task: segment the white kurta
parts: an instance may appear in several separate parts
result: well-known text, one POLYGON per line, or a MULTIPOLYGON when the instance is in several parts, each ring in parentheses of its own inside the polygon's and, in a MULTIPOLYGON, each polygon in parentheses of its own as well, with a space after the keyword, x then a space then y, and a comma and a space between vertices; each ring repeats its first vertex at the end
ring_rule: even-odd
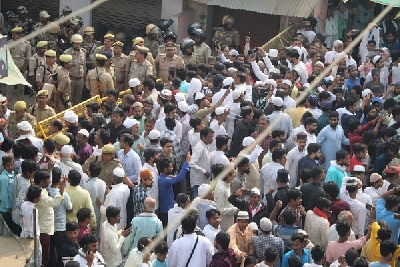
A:
POLYGON ((297 182, 298 176, 298 163, 301 158, 307 155, 307 150, 303 148, 303 151, 299 151, 298 146, 296 146, 288 152, 287 156, 287 160, 285 166, 285 167, 288 171, 291 179, 290 180, 290 187, 295 187, 297 182))
POLYGON ((120 265, 122 261, 121 249, 123 242, 125 238, 122 236, 120 231, 117 231, 117 227, 114 225, 112 225, 106 221, 101 225, 100 251, 105 261, 107 267, 116 267, 120 265))
POLYGON ((103 205, 101 206, 100 210, 102 214, 102 222, 106 221, 106 217, 105 216, 107 207, 112 206, 118 207, 121 209, 120 216, 121 214, 121 219, 119 224, 117 225, 117 229, 120 230, 124 227, 127 222, 127 217, 126 204, 128 200, 130 193, 129 187, 123 183, 119 183, 121 184, 112 185, 112 189, 107 195, 103 205))

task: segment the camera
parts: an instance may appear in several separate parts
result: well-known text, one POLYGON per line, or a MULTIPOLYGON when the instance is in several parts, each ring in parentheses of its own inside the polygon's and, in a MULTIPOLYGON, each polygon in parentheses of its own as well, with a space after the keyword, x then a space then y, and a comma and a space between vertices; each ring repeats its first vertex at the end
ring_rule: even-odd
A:
POLYGON ((258 48, 254 48, 256 49, 249 49, 248 51, 248 55, 251 56, 252 56, 258 52, 258 48))
POLYGON ((260 99, 264 99, 268 94, 270 90, 270 88, 260 87, 253 87, 252 92, 253 103, 255 103, 260 99))

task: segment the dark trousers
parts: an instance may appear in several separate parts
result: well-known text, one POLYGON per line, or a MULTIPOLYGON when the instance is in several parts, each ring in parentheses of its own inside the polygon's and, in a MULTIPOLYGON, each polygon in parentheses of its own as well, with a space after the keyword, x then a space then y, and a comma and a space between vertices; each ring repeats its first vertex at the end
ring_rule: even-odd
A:
POLYGON ((64 231, 56 231, 52 237, 51 235, 51 242, 50 251, 51 253, 50 257, 51 265, 55 267, 63 267, 62 259, 61 254, 61 250, 62 246, 66 239, 66 232, 64 231))
POLYGON ((51 237, 51 236, 47 234, 41 233, 40 236, 40 241, 42 248, 42 266, 47 267, 49 262, 50 256, 51 237))
POLYGON ((22 230, 20 226, 15 223, 12 219, 12 214, 9 212, 0 212, 4 220, 9 228, 13 234, 19 236, 22 230))
POLYGON ((168 213, 159 213, 159 215, 158 216, 161 221, 163 225, 163 229, 164 228, 167 226, 168 222, 168 213))

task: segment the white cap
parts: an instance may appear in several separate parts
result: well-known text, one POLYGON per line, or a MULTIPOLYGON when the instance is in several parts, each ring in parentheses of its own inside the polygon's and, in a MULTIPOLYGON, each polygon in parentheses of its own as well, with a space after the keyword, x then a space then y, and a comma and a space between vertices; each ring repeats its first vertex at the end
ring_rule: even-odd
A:
POLYGON ((361 165, 355 165, 353 169, 354 172, 365 172, 365 167, 361 165))
POLYGON ((200 92, 196 92, 195 95, 194 100, 199 100, 204 98, 206 96, 204 94, 200 92))
POLYGON ((268 56, 273 58, 277 58, 278 56, 278 50, 276 49, 269 49, 268 56))
POLYGON ((217 115, 220 115, 224 113, 225 113, 226 109, 225 107, 217 107, 215 111, 216 116, 217 115))
POLYGON ((281 97, 271 97, 271 103, 274 103, 272 104, 279 107, 283 106, 283 101, 281 97))
POLYGON ((129 80, 129 87, 135 87, 141 84, 140 83, 140 82, 138 78, 133 78, 129 80))
POLYGON ((256 81, 254 85, 256 87, 262 86, 261 87, 265 85, 263 81, 256 81))
POLYGON ((373 59, 372 61, 375 65, 381 57, 380 55, 376 55, 373 59))
POLYGON ((80 129, 78 132, 78 133, 83 135, 87 137, 89 137, 89 132, 85 129, 80 129))
POLYGON ((235 89, 232 93, 232 99, 235 100, 236 100, 241 96, 242 92, 240 89, 235 89))
POLYGON ((298 53, 301 57, 302 52, 300 47, 297 46, 293 46, 292 49, 295 49, 298 53))
POLYGON ((168 97, 171 97, 172 95, 172 94, 171 90, 165 89, 164 88, 161 92, 161 95, 168 97))
POLYGON ((371 183, 376 182, 379 180, 382 180, 382 176, 377 173, 372 173, 370 176, 370 181, 371 183))
POLYGON ((140 122, 135 119, 130 118, 126 118, 128 119, 124 119, 126 120, 124 121, 123 126, 129 129, 130 128, 135 125, 140 124, 140 122))
POLYGON ((229 55, 234 56, 238 56, 239 54, 239 52, 237 50, 233 49, 232 48, 229 52, 229 55))
POLYGON ((177 107, 178 105, 178 109, 181 111, 186 113, 186 111, 187 113, 189 109, 189 105, 184 101, 179 101, 177 107))
POLYGON ((340 40, 335 40, 333 44, 333 46, 343 45, 343 42, 340 40))
POLYGON ((211 186, 208 184, 201 184, 198 188, 198 194, 199 196, 203 196, 205 194, 210 190, 211 186))
POLYGON ((254 194, 258 194, 256 195, 261 196, 261 194, 260 190, 256 187, 255 187, 251 189, 251 191, 250 195, 254 194))
POLYGON ((176 93, 174 97, 176 101, 176 102, 180 103, 178 102, 184 101, 186 100, 184 94, 180 92, 179 92, 177 93, 176 93))
POLYGON ((231 77, 226 77, 223 81, 223 86, 231 85, 234 81, 235 80, 231 77))
POLYGON ((254 231, 258 231, 259 230, 257 224, 254 222, 250 222, 249 225, 252 229, 254 231))
POLYGON ((78 116, 73 112, 75 111, 69 110, 65 112, 63 117, 65 121, 72 123, 78 123, 78 116))
POLYGON ((289 86, 290 88, 292 86, 292 82, 290 80, 284 79, 282 82, 282 84, 285 84, 289 86))
POLYGON ((229 67, 231 68, 228 68, 228 72, 232 74, 234 74, 238 72, 239 71, 235 68, 233 67, 229 67))
POLYGON ((7 101, 7 97, 1 94, 0 95, 0 102, 3 102, 7 101))
POLYGON ((364 98, 370 94, 372 94, 372 91, 371 90, 367 88, 368 89, 364 89, 362 92, 362 97, 364 98))
POLYGON ((261 218, 259 225, 260 223, 260 229, 265 232, 271 231, 272 230, 272 226, 273 226, 271 221, 269 221, 271 220, 265 217, 261 218))
POLYGON ((269 73, 273 73, 280 74, 280 70, 276 68, 273 68, 269 70, 269 73))
POLYGON ((320 65, 318 66, 324 67, 324 65, 321 61, 317 61, 314 65, 315 66, 320 65))
POLYGON ((297 72, 300 77, 302 73, 302 72, 298 67, 294 67, 293 70, 293 71, 297 72))
POLYGON ((309 83, 305 83, 304 82, 303 87, 308 88, 310 87, 310 84, 309 83))
POLYGON ((160 132, 158 130, 154 129, 150 131, 148 135, 148 138, 151 140, 155 140, 159 138, 160 136, 160 132))
POLYGON ((17 127, 19 130, 26 131, 28 132, 33 130, 33 128, 31 124, 27 121, 21 121, 21 122, 17 124, 17 127))
POLYGON ((71 154, 74 152, 72 146, 68 145, 64 145, 61 149, 61 154, 66 154, 70 155, 71 154))
POLYGON ((124 177, 125 175, 124 169, 120 167, 116 167, 113 171, 113 174, 118 177, 124 177))
POLYGON ((263 81, 265 84, 269 84, 273 86, 275 88, 277 85, 275 80, 273 79, 267 79, 263 81))
POLYGON ((242 145, 245 147, 249 145, 255 141, 256 140, 252 137, 248 136, 249 137, 245 137, 242 142, 242 145))

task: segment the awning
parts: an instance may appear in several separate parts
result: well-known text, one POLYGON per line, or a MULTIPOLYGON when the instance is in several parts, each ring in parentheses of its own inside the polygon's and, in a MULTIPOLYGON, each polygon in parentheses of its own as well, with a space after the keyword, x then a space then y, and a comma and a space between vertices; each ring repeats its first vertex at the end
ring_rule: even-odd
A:
POLYGON ((238 9, 268 14, 274 15, 278 15, 300 17, 308 17, 312 12, 318 1, 319 0, 252 0, 248 1, 244 0, 194 0, 194 1, 208 5, 214 5, 234 9, 238 9))
POLYGON ((371 0, 371 1, 385 5, 392 5, 394 7, 400 7, 400 0, 371 0))

